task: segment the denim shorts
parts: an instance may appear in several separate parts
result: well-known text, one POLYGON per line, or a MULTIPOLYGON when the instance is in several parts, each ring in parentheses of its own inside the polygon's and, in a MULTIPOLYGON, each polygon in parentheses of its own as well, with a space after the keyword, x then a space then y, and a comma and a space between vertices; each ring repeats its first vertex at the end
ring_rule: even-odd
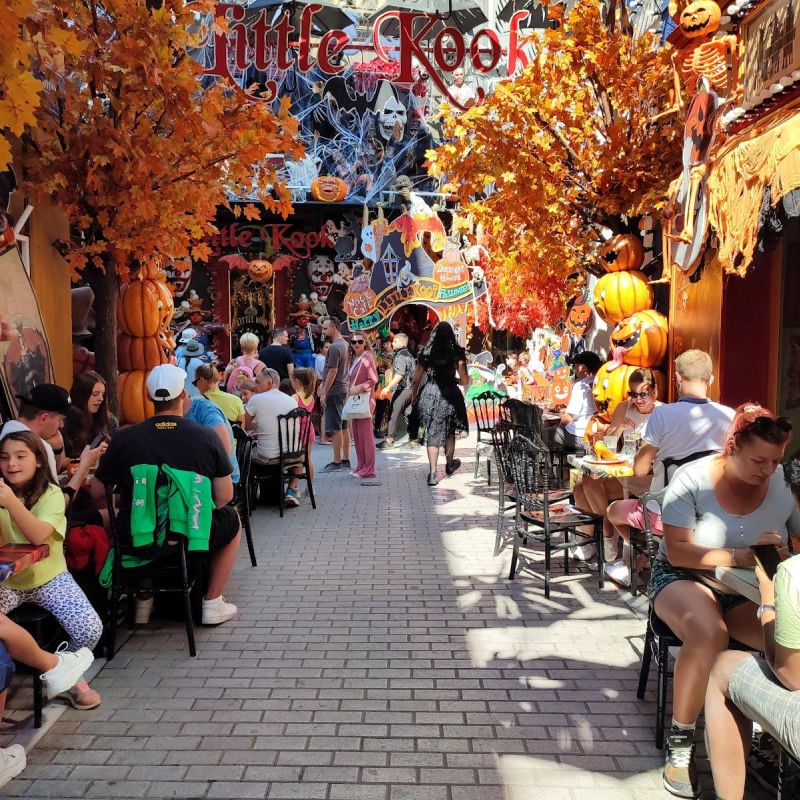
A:
POLYGON ((741 710, 748 719, 755 721, 766 731, 773 735, 797 759, 800 755, 800 692, 793 692, 782 686, 772 672, 764 659, 749 653, 746 659, 734 670, 730 678, 728 695, 735 706, 741 710))
POLYGON ((676 581, 692 581, 709 587, 722 607, 723 614, 744 603, 750 602, 747 598, 737 594, 731 594, 720 591, 705 583, 697 573, 691 570, 674 566, 662 558, 657 558, 653 561, 651 576, 647 591, 651 602, 655 600, 656 596, 669 584, 676 581))

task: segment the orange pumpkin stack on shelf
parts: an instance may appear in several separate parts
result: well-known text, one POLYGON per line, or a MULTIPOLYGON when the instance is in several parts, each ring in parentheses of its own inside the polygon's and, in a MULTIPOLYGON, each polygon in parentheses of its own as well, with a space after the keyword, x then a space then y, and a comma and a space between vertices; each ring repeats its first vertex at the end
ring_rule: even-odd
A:
POLYGON ((174 311, 174 303, 170 290, 156 267, 142 268, 136 279, 122 289, 117 309, 118 322, 120 330, 118 342, 118 360, 120 372, 118 382, 118 388, 121 423, 139 423, 152 415, 154 410, 146 389, 147 374, 154 367, 168 362, 175 349, 175 342, 169 327, 174 311))

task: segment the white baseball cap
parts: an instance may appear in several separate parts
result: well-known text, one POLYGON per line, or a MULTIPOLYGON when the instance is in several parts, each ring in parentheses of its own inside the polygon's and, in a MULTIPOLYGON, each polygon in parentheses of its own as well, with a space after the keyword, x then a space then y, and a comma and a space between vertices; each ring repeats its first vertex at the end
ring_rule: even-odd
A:
POLYGON ((148 393, 151 399, 160 402, 172 400, 180 396, 184 389, 187 373, 181 368, 172 364, 163 364, 153 368, 148 375, 146 383, 148 393))

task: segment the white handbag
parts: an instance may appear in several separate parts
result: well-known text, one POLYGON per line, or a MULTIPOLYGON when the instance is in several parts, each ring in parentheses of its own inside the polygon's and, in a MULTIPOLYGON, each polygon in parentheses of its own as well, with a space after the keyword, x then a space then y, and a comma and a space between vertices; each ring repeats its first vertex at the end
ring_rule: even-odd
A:
POLYGON ((346 420, 353 419, 363 419, 372 417, 370 406, 370 392, 363 392, 353 395, 348 395, 342 411, 342 418, 346 420))

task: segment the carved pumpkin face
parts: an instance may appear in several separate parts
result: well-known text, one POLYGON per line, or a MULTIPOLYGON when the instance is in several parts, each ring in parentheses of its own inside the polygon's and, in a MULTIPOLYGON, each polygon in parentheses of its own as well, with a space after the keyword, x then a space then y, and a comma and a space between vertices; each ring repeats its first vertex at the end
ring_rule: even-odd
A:
POLYGON ((576 297, 574 302, 569 311, 566 322, 567 329, 576 336, 582 336, 592 327, 592 308, 588 300, 588 294, 585 292, 576 297))
POLYGON ((697 0, 686 7, 681 13, 679 23, 683 35, 690 39, 710 36, 719 28, 721 17, 721 11, 719 5, 713 0, 697 0))
POLYGON ((312 196, 314 199, 325 202, 340 202, 346 198, 349 190, 348 185, 343 179, 332 176, 322 176, 313 180, 310 187, 312 196))
POLYGON ((612 272, 600 278, 594 288, 593 298, 595 309, 600 317, 606 322, 615 324, 637 312, 650 308, 653 302, 653 292, 644 274, 638 271, 612 272))
POLYGON ((264 259, 254 259, 248 263, 248 275, 250 279, 257 283, 265 283, 270 280, 273 274, 273 265, 268 261, 264 259))
POLYGON ((610 336, 613 349, 621 348, 624 352, 622 359, 625 364, 643 367, 652 367, 658 365, 666 356, 668 324, 666 317, 653 309, 648 309, 632 315, 618 323, 610 336))
POLYGON ((567 405, 571 393, 572 387, 570 376, 570 369, 566 365, 555 369, 553 373, 553 379, 550 388, 550 401, 553 406, 567 405))
POLYGON ((607 272, 638 270, 643 263, 644 253, 643 245, 638 237, 628 234, 619 234, 612 237, 602 248, 600 252, 602 264, 607 272))
POLYGON ((601 366, 595 376, 592 391, 595 402, 597 416, 606 422, 610 422, 616 406, 626 398, 629 385, 629 376, 637 367, 626 365, 621 365, 614 368, 610 361, 601 366))
POLYGON ((121 332, 138 337, 152 337, 160 330, 166 329, 174 314, 174 302, 170 291, 166 283, 160 280, 146 278, 142 280, 136 280, 123 288, 117 308, 118 320, 121 332))

